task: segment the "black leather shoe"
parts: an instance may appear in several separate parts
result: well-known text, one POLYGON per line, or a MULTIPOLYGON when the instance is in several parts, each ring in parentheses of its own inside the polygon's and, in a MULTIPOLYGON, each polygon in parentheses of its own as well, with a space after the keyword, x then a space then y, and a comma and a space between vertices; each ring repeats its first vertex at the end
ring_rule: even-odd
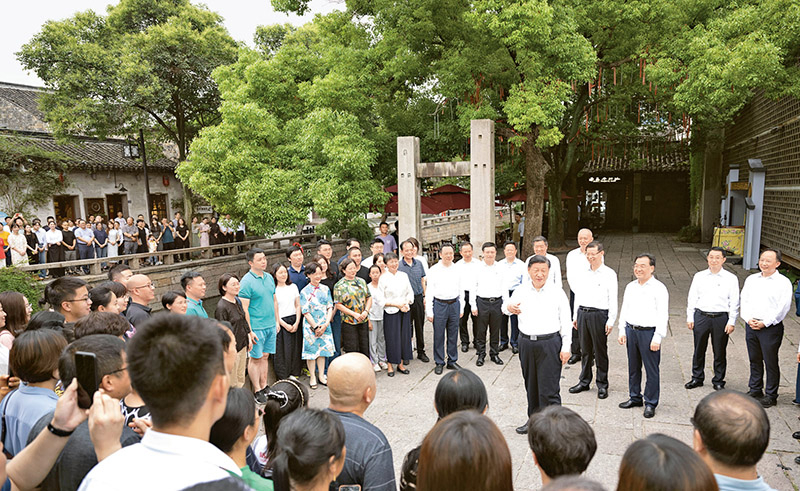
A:
POLYGON ((512 349, 512 353, 514 354, 518 354, 519 352, 519 348, 517 346, 513 346, 512 349))
POLYGON ((572 354, 568 361, 569 366, 577 363, 581 361, 581 356, 576 354, 572 354))
POLYGON ((646 406, 643 413, 643 417, 648 419, 654 417, 655 415, 655 407, 651 406, 647 405, 649 406, 646 406))
POLYGON ((692 379, 684 385, 685 389, 692 389, 703 386, 703 382, 698 380, 692 379))
POLYGON ((510 347, 509 346, 508 344, 501 344, 499 347, 499 351, 501 352, 506 350, 510 347))
POLYGON ((598 388, 598 393, 597 397, 600 399, 606 399, 608 396, 608 390, 603 388, 598 388))
POLYGON ((418 355, 417 358, 421 361, 426 363, 430 361, 430 360, 423 350, 417 353, 419 354, 418 355))
POLYGON ((635 407, 641 407, 644 405, 642 401, 636 402, 631 399, 619 404, 619 407, 623 409, 627 409, 635 407))
POLYGON ((461 346, 461 350, 463 353, 467 353, 469 349, 469 348, 468 344, 462 344, 461 346))
POLYGON ((761 403, 762 407, 767 408, 774 406, 777 404, 777 399, 773 397, 766 396, 762 398, 758 401, 761 403))
POLYGON ((436 375, 441 375, 443 371, 444 365, 440 364, 436 364, 434 371, 436 375))
POLYGON ((455 362, 451 362, 446 365, 446 368, 449 370, 461 370, 462 367, 455 362))
POLYGON ((764 396, 763 392, 759 391, 758 392, 752 391, 750 391, 746 394, 749 396, 756 399, 760 399, 764 396))
POLYGON ((498 355, 494 355, 490 357, 491 361, 498 365, 502 365, 505 363, 500 358, 498 355))
POLYGON ((406 375, 410 374, 410 370, 406 368, 401 369, 397 367, 396 372, 406 375))
POLYGON ((580 383, 576 385, 569 388, 569 393, 576 394, 585 391, 587 391, 591 388, 587 385, 584 385, 580 383))
POLYGON ((800 456, 796 456, 794 460, 796 464, 800 465, 800 456))
POLYGON ((717 383, 713 384, 713 388, 715 391, 722 390, 725 388, 724 384, 715 384, 717 383))
POLYGON ((388 377, 393 377, 395 376, 395 372, 393 371, 389 372, 387 374, 388 377))
POLYGON ((792 434, 792 436, 795 440, 796 439, 800 440, 800 431, 797 431, 792 434))
POLYGON ((528 429, 527 422, 526 424, 516 428, 516 433, 521 435, 525 435, 528 433, 528 429))
POLYGON ((484 365, 484 363, 485 355, 483 356, 478 356, 476 363, 477 366, 480 367, 484 365))

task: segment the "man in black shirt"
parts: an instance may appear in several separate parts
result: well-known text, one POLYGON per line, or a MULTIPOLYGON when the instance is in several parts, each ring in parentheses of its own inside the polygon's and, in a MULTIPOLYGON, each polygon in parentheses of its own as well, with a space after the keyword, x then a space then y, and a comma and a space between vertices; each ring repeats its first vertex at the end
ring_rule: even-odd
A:
POLYGON ((129 322, 136 328, 151 317, 151 310, 147 305, 155 299, 154 285, 148 276, 141 274, 137 274, 130 277, 127 284, 127 289, 129 293, 131 301, 125 315, 129 322))
POLYGON ((396 486, 391 446, 382 431, 364 419, 363 414, 375 398, 376 390, 375 374, 369 359, 360 353, 347 353, 335 359, 330 365, 328 371, 329 411, 339 417, 345 429, 347 457, 344 467, 338 477, 330 486, 331 491, 338 490, 340 486, 359 485, 361 490, 380 491, 396 491, 396 486))

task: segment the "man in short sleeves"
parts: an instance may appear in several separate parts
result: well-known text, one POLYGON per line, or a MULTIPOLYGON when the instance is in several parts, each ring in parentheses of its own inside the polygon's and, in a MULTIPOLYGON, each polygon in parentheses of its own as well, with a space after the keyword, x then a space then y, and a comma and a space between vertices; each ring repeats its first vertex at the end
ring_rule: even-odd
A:
POLYGON ((268 362, 268 356, 276 352, 276 335, 275 282, 271 275, 266 273, 266 257, 263 251, 259 249, 252 249, 246 254, 251 268, 242 278, 239 296, 251 328, 257 338, 249 354, 251 361, 248 371, 255 393, 255 398, 260 403, 266 403, 266 395, 263 391, 267 388, 268 362))

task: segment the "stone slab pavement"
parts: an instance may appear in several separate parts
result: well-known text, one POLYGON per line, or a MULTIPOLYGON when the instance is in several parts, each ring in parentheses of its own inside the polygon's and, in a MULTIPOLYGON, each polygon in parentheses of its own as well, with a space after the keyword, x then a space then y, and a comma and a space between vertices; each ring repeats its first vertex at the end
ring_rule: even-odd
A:
MULTIPOLYGON (((607 489, 615 489, 621 457, 630 443, 651 433, 664 433, 692 445, 692 427, 689 420, 698 401, 713 390, 709 385, 688 391, 683 386, 691 377, 693 338, 685 323, 686 296, 694 273, 707 267, 704 254, 708 245, 679 243, 670 234, 611 234, 598 236, 606 250, 606 264, 618 273, 620 289, 620 306, 625 285, 633 279, 632 267, 635 255, 642 252, 654 253, 657 259, 655 276, 667 286, 670 294, 669 332, 662 345, 661 374, 661 397, 655 418, 644 420, 641 408, 623 410, 616 406, 627 399, 627 358, 625 350, 616 340, 618 334, 616 326, 609 339, 610 381, 609 397, 603 401, 596 398, 596 388, 579 394, 570 394, 567 389, 578 381, 580 365, 564 366, 561 379, 562 404, 576 411, 593 426, 598 443, 598 451, 586 472, 587 476, 604 484, 607 489)), ((437 420, 432 398, 439 377, 433 373, 434 363, 422 363, 415 359, 409 366, 411 374, 388 378, 384 372, 377 374, 377 397, 364 416, 384 432, 392 447, 397 476, 406 453, 419 444, 437 420)), ((517 435, 514 430, 526 421, 526 399, 518 356, 508 350, 500 353, 505 365, 499 367, 489 361, 482 367, 476 367, 476 352, 472 349, 467 353, 459 353, 459 364, 477 373, 486 384, 490 403, 488 414, 504 434, 512 455, 515 490, 532 490, 541 488, 541 481, 529 450, 526 436, 517 435)), ((792 432, 800 429, 800 409, 792 405, 797 368, 796 355, 800 338, 800 325, 792 307, 785 321, 785 338, 780 350, 781 376, 778 405, 767 410, 771 423, 770 445, 757 468, 766 482, 778 490, 797 490, 800 483, 800 466, 793 461, 800 452, 800 444, 791 437, 792 432)), ((727 388, 746 392, 749 369, 743 325, 740 320, 730 339, 728 350, 727 388)), ((328 404, 327 389, 321 386, 311 394, 310 407, 324 408, 328 404)), ((741 286, 750 272, 743 271, 740 266, 726 264, 725 268, 738 275, 741 286)), ((432 359, 432 328, 429 322, 426 326, 426 351, 432 359)), ((709 345, 706 361, 707 381, 713 374, 713 356, 709 345)), ((564 265, 564 254, 559 254, 564 265)))

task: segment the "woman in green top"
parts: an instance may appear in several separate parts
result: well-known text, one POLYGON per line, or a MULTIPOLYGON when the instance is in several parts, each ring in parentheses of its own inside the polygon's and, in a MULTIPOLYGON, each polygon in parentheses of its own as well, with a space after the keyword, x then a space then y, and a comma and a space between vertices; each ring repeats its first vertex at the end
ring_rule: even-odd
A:
POLYGON ((344 351, 349 352, 360 352, 369 358, 369 336, 368 317, 372 302, 371 295, 366 283, 362 278, 355 277, 361 267, 351 259, 347 258, 338 266, 345 276, 337 282, 333 291, 333 299, 336 307, 342 314, 341 340, 344 351))
POLYGON ((274 491, 273 482, 253 472, 246 463, 246 450, 258 433, 260 421, 252 394, 249 390, 238 388, 231 388, 228 393, 227 404, 224 414, 211 428, 209 441, 232 459, 241 470, 242 474, 241 478, 253 489, 257 491, 274 491))

